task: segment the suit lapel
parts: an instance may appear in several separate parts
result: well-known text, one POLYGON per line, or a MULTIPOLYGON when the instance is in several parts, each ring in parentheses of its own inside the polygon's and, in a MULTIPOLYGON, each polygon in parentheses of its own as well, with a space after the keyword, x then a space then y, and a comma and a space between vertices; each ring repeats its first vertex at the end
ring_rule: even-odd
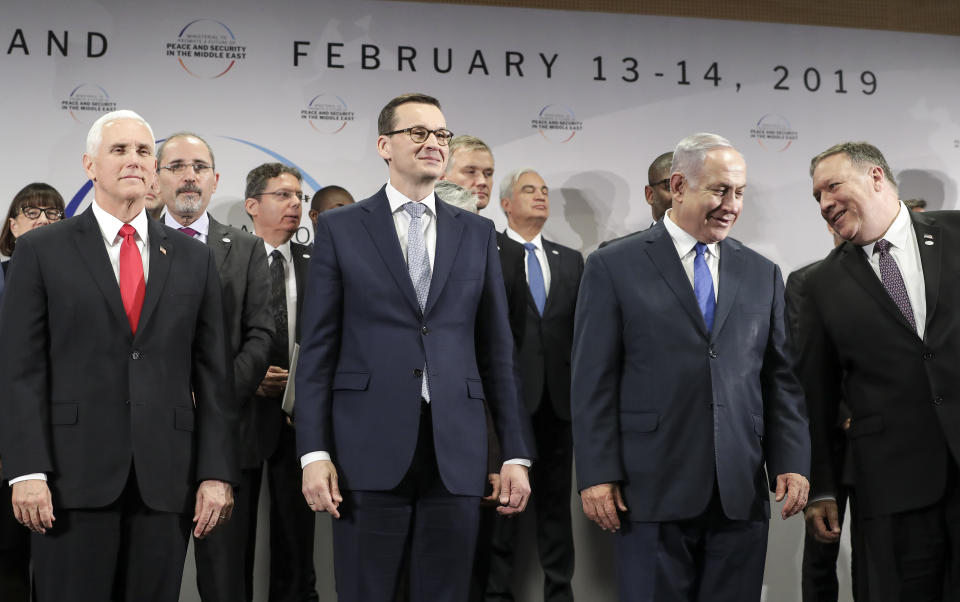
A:
POLYGON ((129 329, 129 323, 125 312, 118 282, 105 247, 101 231, 91 208, 88 208, 77 220, 74 232, 76 238, 75 242, 81 256, 98 288, 106 299, 108 305, 118 321, 127 326, 127 331, 133 336, 129 329))
POLYGON ((872 298, 897 321, 916 335, 916 331, 912 328, 895 303, 870 265, 866 255, 860 247, 848 242, 841 245, 839 253, 839 262, 860 285, 871 299, 872 298))
MULTIPOLYGON (((297 293, 296 317, 299 326, 304 296, 304 284, 306 281, 308 267, 310 259, 310 247, 291 242, 291 249, 295 274, 297 293)), ((298 326, 296 334, 296 342, 300 343, 300 329, 298 326)))
POLYGON ((715 340, 732 308, 740 286, 744 260, 741 251, 741 245, 733 239, 727 239, 717 245, 721 249, 719 260, 719 276, 718 280, 719 286, 715 318, 711 338, 715 340))
MULTIPOLYGON (((148 220, 149 244, 150 249, 149 268, 144 302, 137 328, 138 335, 143 332, 156 308, 170 271, 171 257, 175 250, 169 242, 165 228, 153 220, 148 220)), ((205 266, 198 268, 205 270, 205 266)))
MULTIPOLYGON (((388 271, 404 297, 418 315, 422 313, 405 263, 384 186, 374 197, 359 204, 366 211, 361 220, 388 271)), ((440 246, 438 237, 438 250, 440 246)))
POLYGON ((688 314, 704 337, 707 337, 706 326, 695 297, 693 289, 687 277, 670 235, 663 225, 659 224, 653 227, 659 229, 658 235, 647 239, 645 249, 663 279, 676 296, 680 305, 688 314))
MULTIPOLYGON (((433 268, 429 293, 425 306, 424 315, 428 314, 435 304, 445 285, 453 265, 462 239, 461 234, 464 227, 457 214, 446 203, 436 202, 437 219, 436 230, 437 234, 433 268)), ((409 283, 409 276, 407 272, 407 280, 409 283)))
POLYGON ((207 242, 213 253, 218 272, 221 272, 222 268, 226 261, 232 247, 232 241, 229 236, 229 232, 226 226, 218 222, 209 216, 209 224, 207 242))
MULTIPOLYGON (((561 256, 554 243, 541 238, 544 251, 551 274, 551 282, 550 289, 548 290, 543 313, 545 316, 556 302, 551 300, 556 296, 552 294, 558 290, 558 284, 563 282, 564 274, 561 260, 561 256)), ((532 302, 532 295, 529 295, 532 302)))
POLYGON ((941 247, 940 240, 941 228, 935 224, 935 219, 924 215, 911 213, 914 229, 917 239, 924 281, 926 301, 926 309, 925 332, 929 326, 935 313, 939 292, 941 273, 941 247))

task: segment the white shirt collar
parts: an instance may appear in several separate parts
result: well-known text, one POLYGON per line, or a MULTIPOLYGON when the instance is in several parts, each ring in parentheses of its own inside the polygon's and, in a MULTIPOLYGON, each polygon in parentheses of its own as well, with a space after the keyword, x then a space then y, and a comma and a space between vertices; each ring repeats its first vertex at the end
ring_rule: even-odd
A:
MULTIPOLYGON (((662 220, 676 248, 678 255, 682 258, 691 252, 699 241, 690 234, 677 225, 670 216, 672 209, 668 209, 662 220)), ((718 243, 706 243, 707 252, 716 257, 719 257, 717 246, 718 243)))
MULTIPOLYGON (((205 210, 199 218, 188 226, 186 226, 192 229, 206 238, 209 236, 209 215, 205 210)), ((165 225, 178 230, 181 228, 186 227, 181 224, 167 211, 164 214, 164 221, 165 225)))
MULTIPOLYGON (((109 246, 115 244, 119 236, 119 232, 124 224, 121 220, 109 213, 100 206, 95 197, 92 206, 92 210, 104 239, 109 246)), ((149 239, 147 230, 149 221, 145 210, 142 209, 129 223, 135 230, 141 241, 146 245, 149 239)))
POLYGON ((264 242, 267 256, 269 257, 274 250, 279 250, 284 259, 288 263, 290 263, 292 259, 292 250, 290 241, 289 240, 277 247, 274 247, 265 241, 264 242))
POLYGON ((520 234, 508 226, 506 232, 508 238, 525 245, 528 242, 532 243, 538 250, 543 251, 542 233, 538 232, 536 236, 530 241, 525 240, 520 234))
MULTIPOLYGON (((902 250, 909 248, 909 236, 914 235, 912 229, 909 214, 909 209, 900 201, 898 213, 895 219, 888 229, 881 238, 890 242, 892 246, 902 250)), ((868 258, 872 256, 876 241, 875 241, 861 247, 866 254, 868 258)))
MULTIPOLYGON (((385 190, 392 214, 401 210, 403 206, 408 202, 414 201, 414 199, 409 199, 395 188, 388 179, 385 190)), ((426 207, 429 214, 436 215, 436 197, 432 190, 425 198, 416 200, 423 203, 426 207)))

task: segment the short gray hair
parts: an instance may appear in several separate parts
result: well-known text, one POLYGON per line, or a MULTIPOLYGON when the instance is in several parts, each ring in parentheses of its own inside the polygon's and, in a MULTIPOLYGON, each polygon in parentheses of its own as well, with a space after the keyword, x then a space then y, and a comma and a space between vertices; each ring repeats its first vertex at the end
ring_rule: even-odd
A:
POLYGON ((710 133, 696 133, 681 140, 675 148, 671 165, 671 173, 679 172, 689 181, 693 183, 697 181, 707 153, 717 148, 728 148, 736 150, 730 141, 718 135, 710 133))
POLYGON ((435 193, 441 200, 460 208, 474 213, 478 212, 477 204, 478 200, 476 193, 447 180, 439 180, 435 186, 435 193))
POLYGON ((152 129, 145 119, 132 110, 123 109, 108 113, 102 116, 95 121, 88 132, 86 143, 86 153, 89 155, 95 155, 102 141, 102 130, 105 125, 112 122, 124 119, 130 119, 138 121, 144 125, 149 132, 151 147, 155 146, 155 137, 152 129))
POLYGON ((810 164, 810 176, 812 177, 817 163, 830 156, 842 153, 847 155, 851 162, 858 167, 873 166, 879 166, 892 186, 896 190, 897 184, 892 171, 881 151, 875 146, 867 142, 843 142, 833 146, 813 157, 810 164))
POLYGON ((538 173, 534 168, 528 167, 524 167, 510 172, 505 176, 501 182, 499 192, 500 199, 512 199, 513 189, 521 177, 528 173, 538 173))
POLYGON ((190 131, 178 131, 168 136, 159 146, 156 151, 156 156, 158 163, 162 161, 162 156, 166 146, 172 140, 179 138, 193 137, 201 141, 208 151, 211 161, 211 167, 215 170, 215 159, 214 154, 210 145, 202 136, 190 131))

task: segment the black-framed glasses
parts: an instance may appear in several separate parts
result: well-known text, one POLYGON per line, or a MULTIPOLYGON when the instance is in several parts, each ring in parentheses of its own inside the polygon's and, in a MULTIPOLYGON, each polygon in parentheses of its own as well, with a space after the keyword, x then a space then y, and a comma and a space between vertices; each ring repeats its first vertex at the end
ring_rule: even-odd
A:
POLYGON ((31 220, 35 220, 39 218, 41 214, 44 214, 49 221, 59 221, 63 216, 63 212, 56 208, 51 207, 47 208, 35 207, 36 206, 26 207, 21 207, 21 213, 31 220))
POLYGON ((670 178, 664 178, 664 179, 648 184, 653 188, 658 187, 662 187, 665 191, 670 192, 670 178))
POLYGON ((280 191, 262 192, 252 196, 257 197, 264 195, 272 195, 283 201, 288 201, 293 197, 295 197, 302 202, 310 201, 310 196, 300 191, 278 190, 280 191))
POLYGON ((415 126, 407 128, 386 132, 382 135, 388 136, 403 133, 407 133, 414 143, 419 144, 425 142, 432 133, 435 136, 439 145, 444 146, 448 145, 449 141, 454 137, 454 133, 447 129, 441 128, 434 130, 430 130, 423 126, 415 126))
POLYGON ((161 166, 160 169, 164 169, 169 171, 175 175, 181 175, 187 167, 192 167, 194 174, 199 175, 203 175, 207 170, 211 170, 214 168, 210 165, 202 162, 184 163, 186 162, 175 162, 165 166, 161 166))

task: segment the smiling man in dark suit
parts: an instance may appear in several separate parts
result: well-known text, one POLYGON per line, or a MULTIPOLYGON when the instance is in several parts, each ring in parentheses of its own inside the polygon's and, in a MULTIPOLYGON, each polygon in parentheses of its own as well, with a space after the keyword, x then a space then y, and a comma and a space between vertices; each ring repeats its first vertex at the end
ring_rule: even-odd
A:
POLYGON ((213 252, 220 280, 232 358, 237 410, 241 418, 239 434, 242 481, 237 490, 232 520, 214 535, 195 544, 197 586, 202 600, 251 600, 254 547, 261 461, 257 455, 255 441, 256 415, 252 396, 266 371, 274 324, 268 305, 269 293, 266 256, 259 238, 219 222, 206 211, 219 180, 212 149, 203 138, 191 132, 178 132, 169 136, 157 149, 159 194, 166 209, 163 221, 166 225, 208 245, 213 252))
POLYGON ((840 527, 835 497, 842 487, 841 476, 830 456, 840 433, 834 428, 841 399, 849 406, 852 417, 845 435, 850 450, 856 493, 860 549, 857 569, 858 593, 874 601, 955 600, 960 589, 960 488, 957 481, 960 452, 960 333, 960 282, 960 213, 949 211, 911 213, 900 200, 893 173, 879 149, 865 142, 847 142, 829 148, 811 160, 812 191, 824 219, 845 242, 832 252, 806 279, 807 296, 801 320, 801 377, 809 402, 812 442, 812 498, 805 518, 818 540, 831 543, 839 539, 840 527))
MULTIPOLYGON (((544 600, 548 602, 573 601, 571 582, 574 569, 574 553, 570 506, 572 466, 572 439, 570 427, 570 358, 576 302, 584 260, 579 252, 542 238, 542 230, 550 212, 549 191, 542 177, 531 168, 511 171, 500 185, 500 201, 509 222, 504 236, 523 247, 526 255, 524 297, 525 322, 523 338, 519 341, 518 367, 525 404, 530 414, 538 452, 538 462, 531 472, 531 485, 537 489, 533 496, 539 556, 544 573, 544 600)), ((494 527, 490 570, 485 600, 512 600, 513 552, 516 546, 517 521, 501 518, 494 527)))
POLYGON ((589 256, 578 298, 573 355, 572 413, 577 472, 584 513, 604 529, 618 531, 617 550, 621 601, 670 600, 736 602, 760 599, 770 512, 768 489, 775 490, 785 519, 803 508, 808 491, 809 437, 802 395, 787 353, 780 268, 727 235, 741 213, 746 182, 746 162, 727 140, 713 134, 696 134, 683 139, 675 149, 671 177, 673 205, 661 222, 641 233, 615 241, 589 256))
POLYGON ((409 561, 410 598, 413 602, 464 601, 467 593, 487 464, 484 400, 488 402, 502 450, 500 512, 522 512, 530 492, 526 466, 533 455, 529 424, 517 395, 512 362, 512 342, 493 222, 436 200, 433 186, 443 173, 451 134, 436 99, 418 93, 393 98, 382 110, 378 122, 377 152, 389 167, 389 182, 369 199, 319 216, 303 316, 302 346, 297 375, 297 442, 303 465, 303 491, 310 506, 333 514, 334 556, 339 600, 345 602, 393 599, 404 557, 409 561))
POLYGON ((17 256, 10 269, 0 323, 0 380, 4 385, 1 453, 6 476, 12 477, 14 514, 35 533, 31 543, 37 599, 41 602, 105 600, 174 602, 178 599, 192 507, 195 537, 204 537, 231 514, 233 484, 239 479, 235 448, 236 408, 220 288, 213 255, 207 247, 147 218, 143 198, 156 173, 153 134, 146 122, 132 111, 116 111, 99 118, 90 129, 82 164, 95 189, 92 206, 79 216, 31 232, 18 239, 17 256))

